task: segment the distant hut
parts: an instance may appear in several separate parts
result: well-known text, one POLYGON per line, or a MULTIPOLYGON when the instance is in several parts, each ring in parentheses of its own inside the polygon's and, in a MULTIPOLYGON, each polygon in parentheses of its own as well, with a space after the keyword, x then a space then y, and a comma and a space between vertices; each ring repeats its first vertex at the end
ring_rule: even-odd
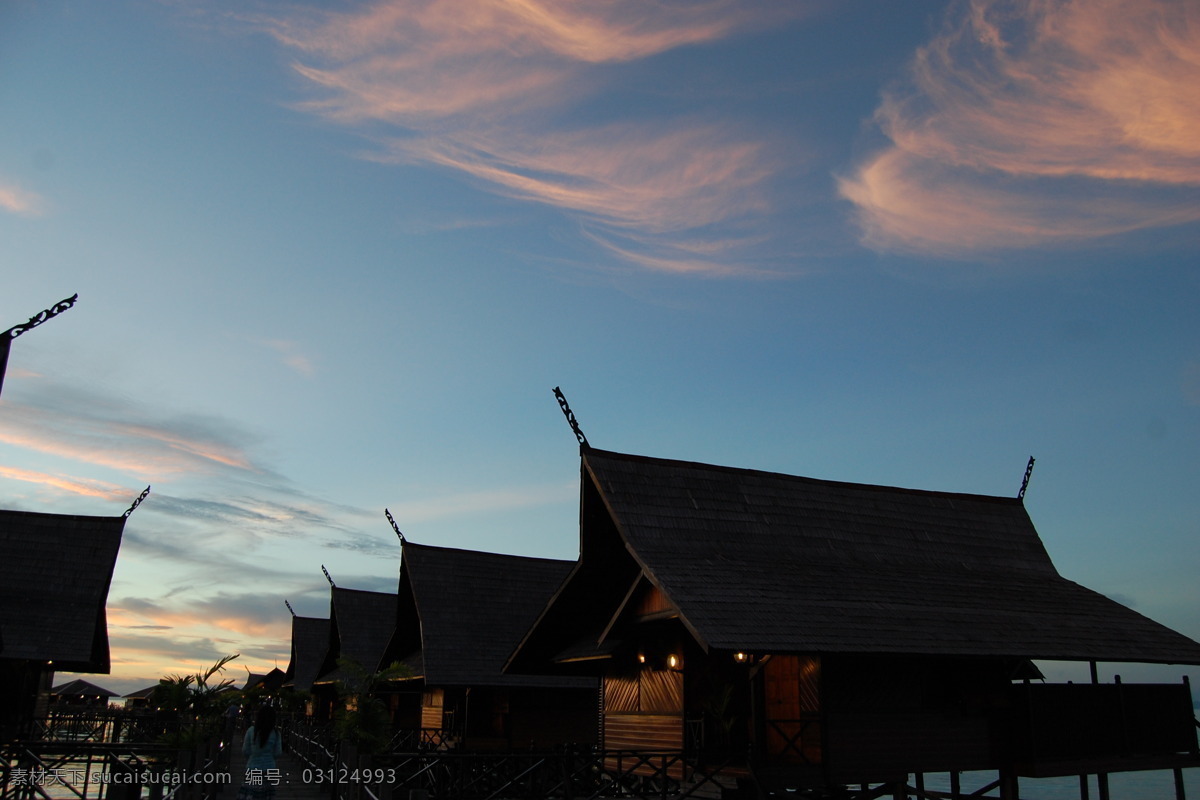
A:
POLYGON ((256 692, 266 696, 272 696, 279 691, 285 680, 285 673, 281 670, 275 668, 264 674, 248 673, 246 682, 240 691, 244 693, 256 692))
POLYGON ((49 694, 49 701, 51 706, 60 710, 65 707, 96 709, 105 709, 108 705, 109 698, 116 697, 117 693, 103 688, 97 685, 82 679, 76 679, 52 688, 49 694))
POLYGON ((125 695, 123 697, 125 709, 134 709, 150 707, 160 684, 155 684, 125 695))
POLYGON ((1200 644, 1062 576, 1052 564, 1021 500, 829 481, 601 451, 583 446, 582 455, 580 561, 510 660, 509 671, 603 676, 603 746, 610 749, 674 749, 694 755, 694 763, 720 764, 767 789, 863 787, 864 797, 901 789, 909 773, 999 770, 1001 797, 1017 797, 1016 778, 1200 765, 1188 685, 1030 685, 1031 659, 1200 664, 1200 644))
POLYGON ((106 601, 126 517, 99 517, 0 510, 0 740, 11 738, 46 708, 38 706, 37 697, 47 695, 55 671, 86 673, 108 673, 110 665, 106 618, 106 601))
MULTIPOLYGON (((286 671, 283 685, 284 689, 291 689, 299 693, 308 693, 312 691, 313 685, 324 662, 329 643, 330 627, 330 619, 293 616, 292 621, 290 661, 286 671)), ((311 716, 314 711, 313 704, 310 700, 306 705, 306 714, 311 716)))
POLYGON ((504 749, 552 746, 570 742, 594 743, 598 728, 598 685, 595 678, 504 674, 504 662, 572 567, 572 562, 418 545, 406 540, 402 549, 396 631, 384 660, 407 664, 415 676, 399 684, 391 706, 400 728, 421 729, 441 743, 451 742, 473 749, 504 749))
POLYGON ((378 670, 395 626, 396 612, 396 594, 331 587, 331 598, 328 641, 321 666, 312 688, 315 699, 314 717, 327 722, 335 707, 338 681, 355 680, 357 670, 370 675, 378 670), (351 662, 349 667, 338 666, 339 659, 351 662))

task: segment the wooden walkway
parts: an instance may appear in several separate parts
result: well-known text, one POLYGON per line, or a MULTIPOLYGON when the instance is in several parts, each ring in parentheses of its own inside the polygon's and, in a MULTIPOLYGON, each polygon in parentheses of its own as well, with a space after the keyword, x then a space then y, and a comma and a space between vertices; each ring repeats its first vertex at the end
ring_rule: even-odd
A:
MULTIPOLYGON (((306 780, 305 764, 286 751, 277 761, 279 772, 279 783, 276 789, 276 800, 333 800, 332 786, 328 782, 320 783, 306 780)), ((222 787, 216 795, 214 800, 235 800, 239 788, 244 781, 246 757, 241 753, 240 737, 230 756, 229 772, 231 776, 230 784, 222 787)))

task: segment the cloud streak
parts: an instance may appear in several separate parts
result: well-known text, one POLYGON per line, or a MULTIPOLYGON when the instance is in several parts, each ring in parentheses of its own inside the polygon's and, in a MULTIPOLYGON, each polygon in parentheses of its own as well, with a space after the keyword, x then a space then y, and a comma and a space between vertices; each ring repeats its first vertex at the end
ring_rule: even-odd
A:
POLYGON ((45 211, 45 202, 40 196, 11 183, 0 182, 0 210, 19 216, 30 217, 40 216, 45 211))
POLYGON ((886 91, 874 118, 891 143, 840 180, 841 194, 855 205, 866 243, 877 248, 951 255, 983 250, 1074 242, 1137 230, 1200 221, 1200 94, 1200 10, 1187 1, 1094 0, 971 0, 913 60, 909 80, 886 91))
POLYGON ((132 422, 130 416, 151 416, 100 397, 84 397, 72 390, 44 387, 37 402, 8 401, 0 423, 0 442, 47 454, 117 470, 137 477, 139 481, 190 474, 207 474, 229 470, 251 473, 259 471, 221 423, 200 417, 182 417, 151 422, 132 422))
POLYGON ((345 124, 385 123, 378 160, 436 166, 465 176, 498 195, 557 208, 607 238, 633 236, 609 252, 621 258, 637 240, 652 239, 660 251, 655 257, 625 259, 653 271, 720 274, 738 273, 740 235, 722 234, 728 245, 704 257, 688 251, 693 236, 714 237, 713 228, 760 216, 770 208, 765 186, 779 168, 780 154, 759 132, 682 115, 652 121, 609 119, 586 126, 560 124, 585 99, 613 87, 612 66, 640 61, 682 47, 709 43, 798 16, 789 4, 753 8, 723 1, 680 4, 661 2, 588 2, 389 0, 351 11, 272 20, 266 25, 276 38, 301 54, 294 70, 324 95, 300 107, 345 124))

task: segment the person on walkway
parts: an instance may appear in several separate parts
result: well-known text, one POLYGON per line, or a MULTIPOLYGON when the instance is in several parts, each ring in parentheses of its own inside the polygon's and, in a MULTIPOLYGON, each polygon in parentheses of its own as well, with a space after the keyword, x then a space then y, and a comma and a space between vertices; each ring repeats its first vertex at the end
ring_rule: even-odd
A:
POLYGON ((243 754, 247 757, 245 779, 237 795, 237 800, 274 800, 276 787, 281 779, 276 764, 276 757, 282 755, 282 746, 280 734, 275 725, 275 710, 269 706, 262 706, 258 711, 254 723, 246 732, 243 743, 243 754))

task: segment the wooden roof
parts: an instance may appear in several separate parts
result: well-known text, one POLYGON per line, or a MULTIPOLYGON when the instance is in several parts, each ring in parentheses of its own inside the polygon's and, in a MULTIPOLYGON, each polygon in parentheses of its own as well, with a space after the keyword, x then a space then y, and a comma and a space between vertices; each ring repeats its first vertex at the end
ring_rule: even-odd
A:
POLYGON ((347 677, 337 666, 336 661, 341 658, 352 660, 369 673, 377 671, 395 627, 396 613, 396 594, 331 587, 331 609, 328 645, 321 672, 316 682, 330 682, 347 677))
POLYGON ((49 694, 61 696, 108 697, 113 697, 119 694, 82 679, 75 679, 68 682, 52 688, 49 694))
POLYGON ((105 606, 126 518, 81 516, 0 510, 0 658, 54 662, 55 670, 106 674, 110 666, 105 606))
POLYGON ((309 691, 321 668, 329 645, 330 627, 330 619, 293 616, 292 623, 291 656, 286 675, 285 685, 290 685, 300 691, 309 691))
POLYGON ((572 567, 574 562, 419 545, 406 541, 403 546, 400 585, 401 597, 408 593, 412 602, 401 602, 396 641, 406 641, 420 648, 419 655, 392 650, 407 663, 420 665, 427 686, 521 686, 551 688, 595 688, 594 680, 510 674, 503 674, 505 661, 572 567))
POLYGON ((247 680, 241 691, 245 692, 261 685, 265 691, 270 692, 278 690, 284 683, 286 674, 277 667, 265 674, 248 673, 247 680))
POLYGON ((583 449, 581 561, 570 580, 542 616, 521 650, 562 660, 602 655, 611 641, 600 643, 640 580, 660 588, 681 621, 702 647, 751 652, 898 654, 1175 663, 1200 663, 1200 644, 1062 576, 1056 571, 1020 499, 855 484, 583 449), (590 637, 583 643, 567 636, 571 618, 590 637))

